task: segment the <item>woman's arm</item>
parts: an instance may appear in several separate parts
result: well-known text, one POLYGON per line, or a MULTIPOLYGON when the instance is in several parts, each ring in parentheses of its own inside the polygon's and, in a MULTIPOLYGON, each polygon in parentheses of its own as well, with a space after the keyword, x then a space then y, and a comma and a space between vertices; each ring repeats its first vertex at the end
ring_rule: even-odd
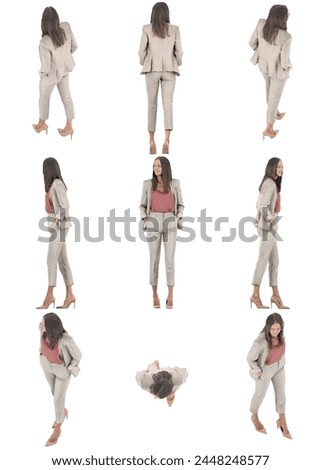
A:
POLYGON ((289 71, 292 67, 290 60, 290 52, 292 37, 290 36, 286 42, 282 45, 281 52, 281 65, 284 70, 289 71))
POLYGON ((255 340, 247 356, 247 361, 250 367, 250 373, 253 378, 257 377, 258 379, 260 375, 261 375, 262 371, 261 367, 258 364, 258 359, 260 355, 261 351, 261 345, 256 341, 255 340))
POLYGON ((254 50, 256 50, 259 44, 258 35, 258 25, 257 25, 250 39, 249 43, 250 47, 254 50))
POLYGON ((141 195, 141 199, 140 206, 139 205, 141 219, 143 219, 147 218, 147 209, 148 193, 147 186, 145 182, 144 181, 141 195))
POLYGON ((183 216, 184 206, 181 189, 180 187, 180 183, 177 179, 176 184, 177 202, 176 214, 178 218, 181 218, 183 216))
POLYGON ((259 200, 259 205, 258 210, 260 211, 261 215, 265 221, 271 222, 272 221, 274 217, 270 210, 269 211, 269 207, 275 194, 276 189, 276 185, 274 181, 272 179, 268 178, 263 184, 261 190, 261 192, 259 200))
POLYGON ((182 57, 183 53, 182 48, 180 34, 180 33, 178 26, 175 35, 174 53, 174 57, 175 55, 177 61, 177 65, 180 66, 182 63, 182 57))
POLYGON ((70 208, 69 207, 69 204, 66 193, 66 188, 62 181, 58 179, 57 179, 53 182, 52 187, 52 192, 53 190, 52 199, 55 213, 54 217, 59 221, 64 220, 65 216, 66 209, 70 208))
POLYGON ((46 46, 43 41, 41 41, 39 47, 39 52, 41 64, 41 67, 39 73, 42 78, 48 75, 49 75, 50 71, 51 61, 51 52, 46 46))
POLYGON ((148 42, 148 36, 144 28, 143 29, 140 44, 139 50, 138 52, 140 60, 140 65, 144 66, 144 61, 147 54, 148 42))
POLYGON ((68 339, 65 344, 71 357, 72 358, 70 363, 67 367, 67 368, 71 373, 75 372, 76 367, 77 368, 82 356, 82 354, 72 337, 68 336, 68 339))
POLYGON ((70 52, 73 54, 77 49, 78 48, 78 44, 77 43, 74 35, 71 28, 70 29, 71 39, 71 43, 70 52))

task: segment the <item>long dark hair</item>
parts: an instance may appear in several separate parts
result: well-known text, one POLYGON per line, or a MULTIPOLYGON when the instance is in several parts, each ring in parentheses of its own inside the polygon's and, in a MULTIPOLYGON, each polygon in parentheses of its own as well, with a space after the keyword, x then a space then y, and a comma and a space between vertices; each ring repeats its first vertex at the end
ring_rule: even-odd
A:
POLYGON ((280 314, 276 313, 273 313, 268 316, 266 320, 266 323, 264 327, 261 332, 265 334, 265 338, 268 343, 269 350, 272 346, 272 339, 270 331, 272 326, 276 323, 280 325, 281 329, 278 335, 278 340, 280 345, 284 343, 284 337, 283 333, 284 329, 284 322, 280 314))
POLYGON ((56 10, 52 7, 46 7, 43 13, 41 23, 42 37, 48 35, 52 41, 55 47, 57 48, 61 46, 65 43, 66 39, 66 35, 64 30, 60 26, 60 22, 58 14, 56 10))
POLYGON ((270 178, 274 181, 277 187, 277 191, 281 193, 281 190, 282 176, 277 176, 277 168, 279 163, 281 159, 276 157, 272 157, 268 162, 266 166, 265 173, 261 183, 259 187, 259 191, 261 191, 262 186, 266 179, 270 178))
POLYGON ((56 159, 51 157, 47 158, 43 161, 43 174, 44 178, 45 190, 47 192, 50 190, 51 186, 55 179, 58 179, 62 181, 66 188, 67 189, 66 185, 62 177, 59 165, 56 159))
POLYGON ((50 349, 54 349, 58 342, 66 331, 63 326, 62 322, 59 316, 54 313, 48 313, 43 316, 45 326, 45 330, 42 335, 42 337, 45 341, 47 338, 50 349))
POLYGON ((161 399, 165 398, 172 393, 174 385, 172 380, 172 376, 169 372, 165 371, 161 371, 156 374, 153 374, 153 378, 154 382, 151 386, 150 388, 150 392, 154 395, 161 399))
POLYGON ((165 38, 168 34, 168 27, 170 22, 169 9, 167 4, 163 2, 158 2, 153 6, 151 16, 152 31, 154 35, 161 38, 165 38))
POLYGON ((285 5, 273 5, 270 10, 268 17, 264 25, 263 30, 263 37, 268 43, 273 44, 277 36, 280 29, 287 31, 288 9, 285 5))
MULTIPOLYGON (((166 193, 170 191, 171 189, 172 175, 171 166, 169 161, 166 157, 162 156, 158 157, 153 161, 159 160, 161 164, 162 170, 162 178, 164 185, 164 192, 166 193)), ((156 190, 158 181, 154 172, 153 170, 152 183, 152 191, 156 190)))

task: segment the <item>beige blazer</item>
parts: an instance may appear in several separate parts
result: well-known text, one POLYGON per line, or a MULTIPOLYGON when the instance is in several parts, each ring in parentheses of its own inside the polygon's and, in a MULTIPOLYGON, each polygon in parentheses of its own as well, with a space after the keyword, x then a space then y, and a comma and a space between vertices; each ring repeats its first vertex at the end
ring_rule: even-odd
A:
MULTIPOLYGON (((139 205, 140 211, 140 215, 143 220, 146 216, 147 218, 150 213, 151 200, 152 188, 152 180, 145 180, 143 184, 141 199, 140 206, 139 205)), ((179 220, 183 216, 184 205, 181 192, 179 179, 172 179, 171 186, 171 191, 174 197, 174 214, 179 220)), ((181 228, 180 220, 178 222, 178 228, 181 228)))
MULTIPOLYGON (((259 373, 263 371, 265 364, 269 351, 268 344, 265 338, 265 333, 263 332, 257 337, 252 346, 247 356, 247 360, 250 367, 249 373, 253 379, 257 380, 259 377, 259 373)), ((281 366, 285 366, 285 358, 284 354, 280 362, 281 362, 281 366)))
MULTIPOLYGON (((271 230, 271 225, 270 221, 275 218, 277 214, 274 212, 277 196, 277 187, 275 182, 271 178, 267 178, 264 182, 260 191, 256 207, 257 209, 257 217, 256 215, 257 223, 257 227, 264 230, 271 230)), ((277 227, 273 226, 275 228, 277 227)))
MULTIPOLYGON (((75 377, 79 374, 80 369, 78 365, 81 359, 82 354, 72 337, 68 333, 64 333, 62 338, 59 339, 58 344, 59 355, 65 366, 75 377)), ((40 354, 41 352, 41 345, 42 335, 44 331, 41 322, 39 326, 41 335, 40 340, 40 354)))
POLYGON ((182 55, 183 55, 180 36, 179 27, 169 24, 168 34, 164 39, 153 35, 151 23, 142 27, 143 28, 139 50, 140 65, 144 66, 141 73, 156 72, 174 72, 178 75, 180 75, 178 66, 180 66, 182 62, 182 55))
POLYGON ((60 221, 59 225, 61 229, 67 228, 71 226, 71 223, 69 219, 69 204, 66 193, 66 187, 60 179, 55 179, 51 186, 49 193, 49 197, 52 204, 54 210, 54 214, 52 217, 55 219, 61 220, 60 221))
POLYGON ((254 65, 258 64, 261 72, 269 75, 272 79, 283 80, 289 78, 289 70, 292 68, 290 60, 290 49, 292 37, 287 31, 279 30, 279 31, 274 44, 269 44, 263 37, 263 27, 266 21, 265 19, 260 19, 250 39, 249 44, 255 52, 251 59, 251 60, 254 65))
POLYGON ((157 365, 153 362, 148 366, 147 370, 144 370, 136 373, 136 380, 139 386, 146 391, 150 391, 150 388, 153 383, 153 375, 158 372, 163 371, 169 372, 172 376, 172 380, 174 385, 174 391, 178 390, 178 389, 186 380, 188 376, 188 371, 184 368, 180 368, 175 366, 174 368, 161 368, 159 369, 157 365))
POLYGON ((48 35, 46 35, 40 40, 39 51, 41 63, 41 68, 39 72, 41 77, 48 79, 49 83, 55 84, 59 82, 63 76, 67 74, 73 70, 75 63, 72 54, 78 47, 70 26, 66 21, 60 24, 66 35, 66 40, 64 44, 57 48, 54 46, 52 41, 48 35))

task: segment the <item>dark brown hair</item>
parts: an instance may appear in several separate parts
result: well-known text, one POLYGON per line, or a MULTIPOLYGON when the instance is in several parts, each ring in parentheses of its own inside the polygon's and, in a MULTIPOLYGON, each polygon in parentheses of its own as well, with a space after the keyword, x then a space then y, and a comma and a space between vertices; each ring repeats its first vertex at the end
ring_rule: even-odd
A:
POLYGON ((276 313, 273 313, 268 316, 266 320, 266 323, 262 331, 265 335, 265 338, 268 343, 268 346, 270 350, 272 346, 272 339, 270 331, 272 326, 275 324, 279 324, 281 328, 280 333, 279 331, 278 338, 279 344, 283 344, 284 342, 283 329, 284 331, 284 322, 280 314, 276 313))
POLYGON ((66 331, 63 326, 62 322, 59 316, 54 313, 48 313, 44 315, 45 331, 43 332, 42 337, 44 340, 48 339, 50 349, 54 349, 60 339, 66 331))
MULTIPOLYGON (((164 192, 168 193, 171 189, 172 175, 171 166, 169 161, 166 157, 162 156, 158 156, 154 161, 159 160, 161 164, 162 170, 162 178, 164 185, 164 192)), ((158 181, 154 172, 153 170, 152 183, 152 191, 156 190, 158 181)))
POLYGON ((64 30, 60 26, 60 22, 58 14, 56 10, 52 7, 46 7, 43 13, 41 23, 42 37, 48 35, 52 41, 55 47, 57 48, 61 46, 65 43, 66 39, 66 35, 64 30))
POLYGON ((58 179, 62 181, 66 188, 67 189, 66 185, 62 177, 59 165, 56 159, 50 157, 50 158, 45 159, 43 162, 43 173, 44 177, 45 191, 47 192, 50 190, 51 186, 55 179, 58 179))
POLYGON ((268 162, 266 166, 265 173, 261 183, 259 187, 259 191, 261 191, 262 186, 265 180, 269 178, 273 180, 275 183, 277 187, 277 192, 281 192, 282 175, 281 177, 277 176, 277 167, 281 159, 276 157, 272 157, 268 162))
POLYGON ((165 398, 172 393, 174 385, 172 380, 172 376, 169 372, 165 371, 161 371, 153 375, 153 378, 154 382, 151 386, 150 388, 150 392, 154 395, 161 399, 165 398))
POLYGON ((270 10, 268 17, 264 25, 263 30, 263 37, 269 44, 273 44, 278 34, 279 30, 287 30, 288 8, 284 5, 273 5, 270 10))
POLYGON ((168 27, 170 22, 169 9, 167 4, 163 2, 159 2, 154 5, 152 10, 151 17, 152 31, 154 35, 161 38, 165 38, 168 34, 168 27))

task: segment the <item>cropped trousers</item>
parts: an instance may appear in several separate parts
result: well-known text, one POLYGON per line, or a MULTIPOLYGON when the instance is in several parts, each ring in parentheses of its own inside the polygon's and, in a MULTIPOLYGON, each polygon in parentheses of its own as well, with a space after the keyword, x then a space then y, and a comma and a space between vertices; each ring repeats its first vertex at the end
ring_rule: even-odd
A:
POLYGON ((40 119, 46 120, 49 116, 49 111, 50 97, 53 90, 56 85, 65 109, 66 116, 68 120, 74 119, 75 116, 73 102, 70 94, 69 87, 69 74, 67 74, 62 77, 60 81, 52 83, 49 79, 49 77, 41 77, 40 82, 39 113, 40 119))
POLYGON ((146 84, 148 100, 148 132, 155 132, 156 126, 157 106, 159 85, 161 85, 162 99, 164 115, 164 122, 165 130, 173 130, 173 109, 172 111, 173 97, 176 80, 176 74, 173 72, 149 72, 145 74, 146 78, 146 84))
MULTIPOLYGON (((73 278, 71 270, 68 259, 67 252, 66 244, 65 240, 68 233, 68 228, 61 229, 58 224, 56 227, 50 229, 51 236, 49 240, 47 260, 48 274, 48 286, 56 286, 57 276, 57 265, 58 265, 63 277, 66 286, 73 285, 73 278)), ((52 221, 52 216, 48 218, 52 221)))
POLYGON ((275 230, 270 231, 268 230, 258 229, 258 231, 260 238, 259 254, 254 273, 252 283, 254 285, 261 285, 262 279, 268 264, 269 264, 269 285, 272 287, 277 285, 279 259, 278 254, 277 241, 275 237, 275 230))
POLYGON ((267 113, 267 123, 273 124, 275 122, 279 104, 280 102, 284 86, 285 86, 286 79, 282 80, 273 79, 267 74, 263 72, 264 81, 265 79, 266 89, 267 113))
POLYGON ((70 382, 71 376, 64 364, 59 364, 51 363, 47 360, 45 356, 41 354, 40 357, 40 362, 46 378, 49 384, 52 394, 54 398, 55 416, 55 421, 59 424, 63 422, 65 416, 64 412, 65 406, 65 398, 66 392, 70 382))
POLYGON ((151 212, 145 224, 146 228, 146 235, 149 247, 150 263, 150 284, 153 286, 157 286, 158 282, 158 277, 161 247, 163 241, 165 256, 166 278, 168 286, 173 286, 174 282, 175 266, 174 261, 177 233, 177 217, 171 212, 165 213, 151 212))
POLYGON ((262 403, 268 389, 270 382, 272 382, 274 388, 275 398, 275 402, 276 412, 280 414, 285 413, 285 405, 286 401, 285 392, 285 376, 284 365, 285 361, 281 359, 281 361, 274 363, 270 365, 264 365, 263 372, 263 376, 255 380, 255 391, 251 401, 250 410, 253 414, 258 414, 258 411, 262 403))

